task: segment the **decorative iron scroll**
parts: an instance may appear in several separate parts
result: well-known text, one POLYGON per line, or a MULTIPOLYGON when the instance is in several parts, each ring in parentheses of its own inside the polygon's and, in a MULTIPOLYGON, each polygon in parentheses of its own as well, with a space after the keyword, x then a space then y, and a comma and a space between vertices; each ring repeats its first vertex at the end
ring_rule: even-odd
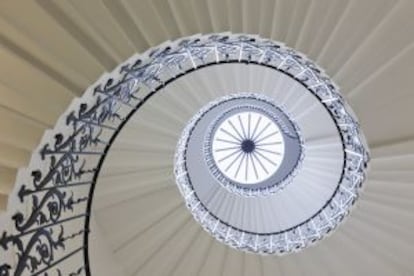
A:
MULTIPOLYGON (((348 112, 345 102, 334 85, 317 66, 293 50, 272 41, 248 35, 215 34, 211 35, 189 37, 151 49, 142 55, 134 56, 111 73, 104 76, 87 90, 81 99, 76 99, 58 121, 54 129, 46 132, 38 149, 33 152, 29 167, 19 171, 14 192, 11 199, 15 213, 10 214, 11 220, 7 231, 2 232, 0 238, 0 259, 8 253, 16 252, 6 263, 0 263, 0 276, 19 275, 90 275, 88 252, 89 218, 91 211, 94 187, 106 155, 118 133, 133 114, 146 100, 171 81, 197 69, 221 63, 251 63, 270 67, 285 73, 297 79, 322 101, 336 121, 340 123, 340 130, 346 152, 344 177, 332 199, 321 212, 321 214, 336 212, 340 221, 358 197, 359 189, 364 178, 365 167, 368 160, 368 154, 360 135, 356 119, 348 112)), ((292 251, 303 243, 299 234, 289 232, 285 239, 276 240, 272 242, 290 242, 292 251)), ((311 232, 317 232, 315 227, 328 231, 332 230, 324 224, 317 224, 306 228, 311 232)), ((246 234, 244 238, 246 243, 241 246, 251 246, 246 242, 257 238, 246 234)), ((315 235, 314 239, 322 238, 315 235)), ((321 220, 319 214, 316 218, 321 220)))

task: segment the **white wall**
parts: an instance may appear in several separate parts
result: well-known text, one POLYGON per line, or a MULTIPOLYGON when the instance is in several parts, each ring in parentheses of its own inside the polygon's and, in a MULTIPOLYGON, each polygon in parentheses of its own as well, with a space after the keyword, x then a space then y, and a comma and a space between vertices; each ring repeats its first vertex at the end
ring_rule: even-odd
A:
POLYGON ((117 262, 114 258, 112 253, 106 241, 104 236, 96 222, 92 214, 90 224, 91 231, 89 241, 89 252, 90 268, 92 276, 120 276, 125 275, 121 268, 117 262))

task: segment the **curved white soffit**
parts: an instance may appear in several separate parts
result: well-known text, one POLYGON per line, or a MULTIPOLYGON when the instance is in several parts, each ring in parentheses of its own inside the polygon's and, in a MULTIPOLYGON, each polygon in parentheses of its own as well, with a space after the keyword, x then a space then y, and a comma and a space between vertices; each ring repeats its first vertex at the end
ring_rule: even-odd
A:
MULTIPOLYGON (((59 119, 54 129, 45 133, 39 146, 33 153, 28 167, 18 171, 15 188, 9 199, 7 214, 7 229, 0 237, 0 254, 1 258, 0 275, 42 274, 47 271, 60 272, 63 276, 84 271, 89 276, 88 243, 89 219, 95 183, 106 154, 117 135, 129 118, 147 99, 171 81, 187 73, 209 65, 232 62, 239 63, 254 63, 271 67, 292 76, 301 81, 313 93, 318 96, 327 108, 335 109, 336 103, 345 108, 339 109, 338 118, 356 125, 356 118, 352 116, 334 84, 330 80, 319 68, 303 56, 281 44, 254 36, 242 35, 216 34, 203 36, 195 36, 166 43, 150 50, 141 55, 136 55, 117 67, 111 74, 105 74, 85 92, 82 98, 74 100, 66 111, 59 119), (286 54, 284 59, 274 53, 286 54)), ((365 168, 368 158, 362 135, 351 125, 340 125, 341 131, 354 131, 355 136, 344 137, 346 152, 345 156, 346 168, 353 172, 356 178, 340 186, 348 192, 347 201, 343 203, 341 217, 347 213, 349 206, 353 204, 358 196, 360 186, 365 176, 365 168)), ((232 241, 226 241, 218 231, 221 221, 215 221, 216 229, 205 228, 219 239, 233 246, 232 241)), ((277 250, 263 250, 244 244, 242 249, 262 253, 284 253, 277 250)), ((288 247, 288 251, 298 249, 305 246, 304 240, 292 247, 288 247)), ((332 228, 326 228, 323 233, 329 232, 332 228)))

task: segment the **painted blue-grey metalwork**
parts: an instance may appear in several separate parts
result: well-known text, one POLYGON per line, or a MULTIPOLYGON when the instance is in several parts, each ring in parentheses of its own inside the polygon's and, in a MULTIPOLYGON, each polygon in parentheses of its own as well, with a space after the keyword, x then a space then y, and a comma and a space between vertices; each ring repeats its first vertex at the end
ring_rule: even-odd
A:
MULTIPOLYGON (((359 189, 364 177, 364 172, 368 157, 366 149, 361 139, 356 120, 347 112, 346 105, 336 88, 317 66, 292 50, 272 41, 246 35, 216 35, 190 37, 150 50, 142 55, 133 57, 110 74, 105 75, 94 85, 90 88, 80 100, 75 100, 66 113, 60 118, 53 131, 47 132, 43 138, 40 146, 33 154, 29 167, 20 171, 16 185, 18 201, 20 202, 11 218, 13 223, 0 235, 0 256, 4 252, 15 252, 14 260, 0 265, 0 276, 20 275, 90 275, 88 252, 89 221, 95 184, 106 155, 118 133, 133 114, 146 100, 163 87, 181 76, 203 67, 228 62, 261 64, 279 70, 297 79, 302 83, 323 102, 336 121, 340 123, 344 145, 347 150, 345 170, 347 183, 339 185, 338 192, 338 203, 328 202, 332 209, 347 210, 357 197, 359 189), (71 266, 66 265, 71 258, 71 266), (79 264, 73 268, 73 263, 79 264)), ((293 243, 292 248, 300 245, 293 243)))

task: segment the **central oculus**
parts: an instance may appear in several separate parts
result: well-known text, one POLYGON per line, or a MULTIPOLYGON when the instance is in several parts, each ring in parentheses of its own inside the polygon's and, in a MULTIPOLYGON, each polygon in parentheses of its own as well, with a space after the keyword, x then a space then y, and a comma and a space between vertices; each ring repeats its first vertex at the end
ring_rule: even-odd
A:
POLYGON ((177 158, 186 161, 175 168, 182 170, 196 191, 208 191, 209 187, 220 186, 234 193, 244 196, 268 195, 274 193, 291 181, 303 155, 303 145, 296 124, 291 120, 282 107, 273 102, 270 98, 258 93, 239 93, 225 96, 207 104, 190 120, 180 140, 177 152, 177 158))
POLYGON ((279 169, 285 154, 285 145, 282 132, 276 121, 262 112, 253 111, 242 111, 234 114, 224 119, 216 129, 213 137, 212 148, 211 150, 215 164, 222 174, 232 181, 244 184, 255 184, 263 181, 269 178, 279 169))

